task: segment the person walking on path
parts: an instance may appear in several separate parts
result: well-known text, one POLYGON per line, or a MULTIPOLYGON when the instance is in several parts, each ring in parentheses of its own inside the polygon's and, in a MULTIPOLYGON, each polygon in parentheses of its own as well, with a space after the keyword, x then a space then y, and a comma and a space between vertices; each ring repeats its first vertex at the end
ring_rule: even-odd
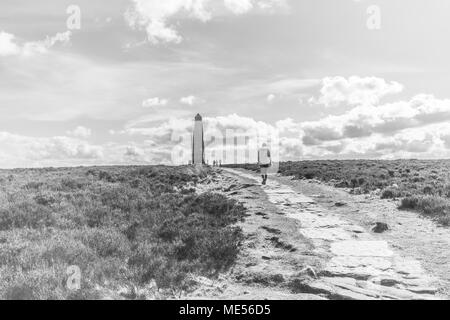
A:
POLYGON ((272 164, 271 156, 269 148, 268 148, 266 143, 263 143, 262 147, 258 151, 258 165, 259 165, 262 178, 262 184, 265 185, 267 181, 267 175, 268 169, 272 164))

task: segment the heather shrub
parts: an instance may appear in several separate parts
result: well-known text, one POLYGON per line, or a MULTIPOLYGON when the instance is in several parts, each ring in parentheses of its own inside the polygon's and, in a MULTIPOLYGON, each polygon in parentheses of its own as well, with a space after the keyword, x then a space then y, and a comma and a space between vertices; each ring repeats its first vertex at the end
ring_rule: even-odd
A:
POLYGON ((96 252, 97 256, 102 257, 113 257, 124 258, 129 255, 131 250, 129 242, 125 235, 118 230, 114 228, 88 228, 80 230, 75 237, 75 238, 80 240, 83 244, 96 252))
POLYGON ((241 239, 241 230, 233 225, 242 219, 245 210, 242 205, 219 194, 210 193, 196 194, 193 187, 211 173, 206 169, 187 167, 157 167, 70 168, 13 170, 14 174, 0 175, 4 192, 0 194, 0 298, 9 299, 97 299, 102 297, 98 288, 107 287, 113 290, 119 285, 143 286, 154 279, 159 287, 176 290, 189 288, 188 275, 192 273, 212 275, 229 267, 237 256, 241 239), (74 291, 66 288, 68 266, 78 266, 82 274, 81 289, 74 291))
POLYGON ((0 209, 0 230, 7 230, 15 228, 40 228, 54 225, 56 220, 54 214, 51 209, 46 206, 36 203, 31 200, 26 200, 22 202, 9 204, 9 206, 0 209))
POLYGON ((153 279, 155 280, 158 286, 164 288, 181 286, 185 276, 187 270, 183 264, 177 264, 178 268, 175 267, 176 261, 173 256, 173 246, 166 244, 157 245, 154 243, 148 242, 144 242, 137 245, 137 246, 129 260, 129 265, 133 268, 136 280, 141 283, 146 283, 153 279))
POLYGON ((80 178, 76 179, 68 177, 63 177, 65 178, 61 179, 60 184, 58 189, 62 191, 69 191, 69 192, 76 189, 82 189, 86 187, 89 183, 89 181, 84 178, 80 178))
POLYGON ((64 263, 70 265, 76 265, 85 270, 97 257, 94 250, 85 245, 82 241, 75 239, 69 235, 63 234, 52 238, 45 240, 40 248, 36 248, 36 252, 40 252, 39 260, 51 265, 58 263, 64 263))
POLYGON ((448 199, 437 196, 411 196, 413 197, 408 197, 402 200, 401 205, 398 207, 401 209, 406 209, 415 210, 435 219, 442 224, 449 225, 450 209, 450 202, 448 199))
POLYGON ((403 195, 402 192, 395 188, 387 188, 383 190, 381 194, 381 199, 391 199, 400 197, 403 195))
POLYGON ((418 207, 419 199, 418 197, 407 197, 403 199, 402 198, 401 205, 398 207, 401 209, 411 209, 413 210, 417 208, 418 207))
POLYGON ((0 267, 0 299, 11 300, 34 300, 38 299, 43 300, 57 300, 64 299, 69 292, 65 286, 64 275, 65 275, 66 265, 56 265, 50 268, 46 266, 41 265, 29 270, 13 269, 9 267, 0 267))
POLYGON ((443 189, 442 194, 442 196, 449 198, 450 198, 450 184, 446 184, 443 189))

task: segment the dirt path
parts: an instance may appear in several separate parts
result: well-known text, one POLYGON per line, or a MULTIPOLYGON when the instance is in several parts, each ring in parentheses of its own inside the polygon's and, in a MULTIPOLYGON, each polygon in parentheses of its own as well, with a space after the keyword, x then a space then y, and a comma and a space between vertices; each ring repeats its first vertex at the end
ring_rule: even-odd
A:
POLYGON ((345 190, 336 188, 317 181, 301 180, 293 180, 289 177, 272 177, 276 180, 291 187, 298 192, 312 197, 319 205, 370 232, 373 227, 376 222, 384 222, 389 226, 389 230, 380 234, 371 232, 374 239, 386 240, 389 244, 399 255, 412 258, 420 262, 426 272, 439 279, 437 286, 441 295, 450 297, 450 228, 444 227, 417 213, 398 209, 399 200, 388 200, 380 199, 380 194, 354 195, 345 190))
POLYGON ((325 192, 314 187, 309 189, 323 193, 308 196, 298 190, 301 186, 296 186, 284 179, 270 179, 268 186, 261 186, 258 175, 246 171, 225 169, 221 175, 222 181, 217 181, 217 189, 224 185, 229 186, 220 190, 244 203, 248 209, 249 215, 241 225, 246 236, 242 252, 234 269, 214 283, 201 287, 195 296, 199 297, 214 296, 218 298, 240 299, 266 298, 273 299, 315 299, 319 298, 338 299, 434 299, 443 297, 442 280, 423 269, 419 261, 391 244, 391 239, 385 239, 368 231, 365 225, 354 216, 347 217, 341 209, 335 210, 331 208, 330 203, 334 202, 334 194, 325 192))

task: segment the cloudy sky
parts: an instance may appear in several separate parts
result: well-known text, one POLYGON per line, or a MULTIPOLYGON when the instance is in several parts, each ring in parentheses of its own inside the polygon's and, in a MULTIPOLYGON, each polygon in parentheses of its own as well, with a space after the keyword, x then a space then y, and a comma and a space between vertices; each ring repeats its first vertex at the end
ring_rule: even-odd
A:
POLYGON ((189 129, 197 112, 204 116, 206 129, 276 132, 279 137, 280 160, 368 158, 448 158, 450 154, 450 44, 448 40, 450 4, 449 0, 338 0, 40 0, 1 0, 0 5, 0 168, 72 165, 170 163, 179 139, 189 129))

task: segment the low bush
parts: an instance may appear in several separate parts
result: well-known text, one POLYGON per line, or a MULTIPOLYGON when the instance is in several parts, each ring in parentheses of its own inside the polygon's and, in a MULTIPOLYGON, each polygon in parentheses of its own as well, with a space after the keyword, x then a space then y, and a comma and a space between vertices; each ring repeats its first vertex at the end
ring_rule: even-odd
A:
POLYGON ((435 219, 441 223, 445 225, 449 225, 450 211, 450 202, 448 199, 437 196, 413 196, 402 199, 401 204, 399 207, 401 209, 406 209, 415 210, 435 219))
POLYGON ((176 290, 189 288, 188 275, 192 273, 214 275, 227 268, 235 261, 242 236, 240 228, 233 225, 243 218, 245 210, 242 205, 220 194, 211 193, 195 194, 195 184, 207 177, 209 170, 190 167, 146 167, 77 168, 13 170, 14 175, 10 174, 0 176, 4 190, 0 204, 0 299, 95 299, 101 297, 96 287, 111 287, 112 291, 119 285, 143 286, 154 279, 159 287, 176 290), (65 286, 68 277, 66 273, 68 266, 78 266, 82 274, 82 284, 80 290, 72 291, 65 286), (36 184, 29 181, 38 178, 36 184))
POLYGON ((389 188, 391 187, 384 189, 381 194, 381 199, 391 199, 398 198, 404 195, 403 194, 403 193, 397 189, 395 188, 389 188))
POLYGON ((37 203, 31 200, 26 200, 22 202, 9 204, 6 208, 0 208, 0 230, 7 230, 15 228, 37 228, 48 227, 54 225, 56 221, 54 213, 51 209, 46 206, 37 203))
POLYGON ((125 258, 129 256, 131 251, 131 245, 126 236, 118 230, 114 228, 87 228, 78 231, 74 239, 79 239, 84 245, 90 248, 96 252, 97 256, 102 257, 110 257, 125 258))

